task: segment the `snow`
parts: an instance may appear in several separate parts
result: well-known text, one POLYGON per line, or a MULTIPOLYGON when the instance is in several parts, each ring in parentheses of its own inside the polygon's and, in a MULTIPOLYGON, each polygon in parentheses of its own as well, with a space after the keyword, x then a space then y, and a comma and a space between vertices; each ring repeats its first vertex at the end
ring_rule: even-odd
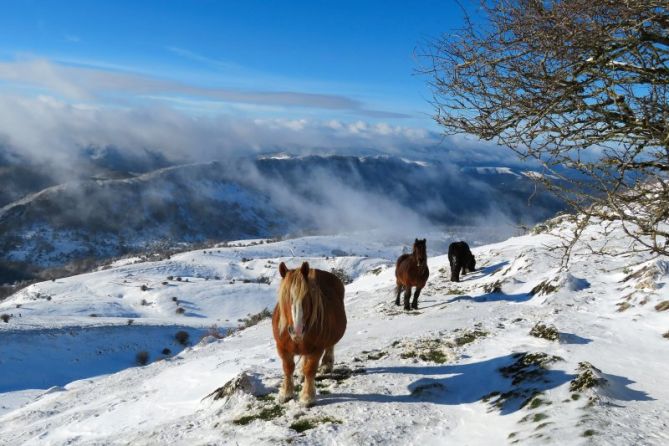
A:
POLYGON ((394 259, 402 252, 403 244, 367 234, 308 237, 274 242, 258 240, 180 254, 159 262, 117 263, 108 269, 30 286, 0 303, 0 312, 14 315, 0 330, 0 444, 407 444, 504 444, 516 441, 529 444, 668 444, 669 398, 668 354, 669 311, 657 311, 655 306, 669 299, 667 261, 642 254, 621 252, 628 244, 621 230, 603 232, 596 224, 583 235, 589 247, 577 245, 567 271, 552 248, 569 228, 564 222, 548 232, 511 238, 507 241, 473 248, 479 270, 452 284, 443 239, 428 237, 430 279, 419 300, 419 311, 406 312, 394 305, 394 259), (336 368, 350 368, 350 376, 320 381, 316 406, 306 410, 293 400, 277 409, 272 400, 282 377, 268 319, 220 339, 197 340, 214 324, 222 331, 237 327, 239 319, 274 306, 280 261, 294 267, 305 261, 320 269, 342 268, 353 281, 346 286, 347 332, 335 351, 336 368), (270 400, 240 391, 218 401, 206 396, 243 372, 253 377, 255 388, 271 391, 270 400), (581 391, 569 390, 586 360, 605 382, 581 391), (553 358, 545 368, 519 368, 519 354, 527 352, 553 358), (558 328, 558 342, 530 336, 530 329, 540 322, 558 328), (264 409, 276 409, 275 415, 238 425, 235 420, 258 414, 264 409), (190 331, 192 341, 185 349, 173 339, 178 329, 190 331), (136 352, 149 350, 151 363, 135 367, 136 352), (304 419, 312 420, 312 428, 299 433, 290 425, 304 419), (605 245, 612 255, 596 256, 589 249, 605 245), (175 296, 187 312, 176 315, 175 296), (169 355, 158 354, 165 347, 172 349, 169 355), (536 292, 542 282, 552 286, 536 292))
POLYGON ((485 175, 493 174, 506 175, 511 175, 515 177, 519 177, 521 176, 514 172, 511 168, 507 167, 475 167, 470 169, 480 174, 485 175))

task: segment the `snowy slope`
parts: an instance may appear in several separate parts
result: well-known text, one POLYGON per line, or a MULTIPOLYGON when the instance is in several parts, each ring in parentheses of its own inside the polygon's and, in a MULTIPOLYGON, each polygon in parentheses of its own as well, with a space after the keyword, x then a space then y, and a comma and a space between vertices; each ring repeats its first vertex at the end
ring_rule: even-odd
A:
MULTIPOLYGON (((611 255, 594 256, 580 244, 567 271, 560 271, 556 236, 568 229, 557 223, 550 232, 519 237, 473 249, 481 269, 458 284, 449 282, 448 259, 428 249, 431 277, 419 303, 419 310, 407 314, 393 305, 393 259, 402 251, 399 245, 344 237, 316 237, 243 247, 233 247, 187 253, 155 264, 127 264, 87 275, 38 284, 1 303, 0 313, 23 313, 0 326, 3 342, 0 347, 0 417, 0 444, 508 444, 664 444, 668 443, 669 384, 668 367, 669 326, 669 261, 621 252, 627 243, 619 231, 594 227, 583 237, 591 247, 605 246, 611 255), (234 327, 237 318, 274 304, 277 282, 276 265, 283 260, 294 266, 305 260, 322 269, 341 268, 354 280, 347 288, 348 329, 336 351, 337 373, 318 382, 317 406, 306 410, 293 401, 279 407, 273 400, 282 375, 268 319, 217 341, 211 337, 163 360, 105 375, 92 374, 46 391, 20 384, 30 378, 5 378, 31 366, 30 358, 17 352, 31 347, 13 345, 17 336, 76 326, 91 330, 154 330, 166 326, 173 333, 178 325, 201 331, 215 322, 220 327, 234 327), (243 372, 247 373, 250 392, 239 391, 219 400, 206 396, 243 372), (557 339, 549 340, 528 334, 538 322, 557 328, 557 339), (170 295, 190 302, 184 315, 172 314, 170 295), (242 282, 262 276, 268 277, 270 284, 242 282), (51 301, 33 298, 37 292, 52 296, 51 301), (162 283, 169 274, 183 279, 162 283), (128 318, 136 318, 132 327, 124 326, 128 318), (104 317, 85 316, 94 312, 104 317)), ((159 351, 167 341, 157 334, 140 339, 159 351)), ((78 348, 74 342, 66 347, 83 352, 92 341, 83 337, 78 348)), ((124 358, 130 366, 133 351, 124 358)))

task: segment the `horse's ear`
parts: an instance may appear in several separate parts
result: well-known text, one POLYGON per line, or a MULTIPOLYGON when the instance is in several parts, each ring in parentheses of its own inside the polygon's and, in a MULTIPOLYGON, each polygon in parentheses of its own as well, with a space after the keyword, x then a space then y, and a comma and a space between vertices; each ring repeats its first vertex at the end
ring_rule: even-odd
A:
POLYGON ((418 243, 420 241, 416 238, 414 243, 418 243))
POLYGON ((284 262, 281 262, 279 266, 279 271, 282 278, 286 278, 285 277, 288 271, 288 269, 285 264, 284 262))
POLYGON ((423 239, 422 242, 425 243, 426 243, 426 239, 423 239))
POLYGON ((305 279, 308 277, 309 271, 309 266, 308 262, 304 261, 300 269, 301 271, 301 272, 305 279))

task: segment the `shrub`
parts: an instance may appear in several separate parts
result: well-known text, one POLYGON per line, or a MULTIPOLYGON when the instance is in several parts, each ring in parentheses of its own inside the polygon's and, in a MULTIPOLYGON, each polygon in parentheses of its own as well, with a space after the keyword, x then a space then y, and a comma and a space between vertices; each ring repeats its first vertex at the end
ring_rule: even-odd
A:
POLYGON ((182 307, 177 307, 176 312, 178 314, 183 314, 185 313, 185 309, 182 307))
POLYGON ((148 306, 149 304, 146 299, 142 299, 141 304, 143 306, 148 306))
POLYGON ((248 317, 244 319, 238 321, 242 322, 244 328, 247 328, 257 324, 262 320, 268 318, 272 317, 272 313, 269 309, 265 308, 260 312, 256 314, 252 315, 248 315, 248 317))
POLYGON ((3 322, 8 323, 11 316, 8 314, 2 314, 1 316, 0 314, 0 318, 3 322))
POLYGON ((148 364, 149 360, 149 353, 146 351, 141 351, 137 353, 136 358, 136 362, 140 365, 144 366, 144 365, 148 364))
POLYGON ((132 319, 128 319, 127 321, 127 325, 132 325, 134 322, 134 320, 132 319))
POLYGON ((257 283, 266 284, 271 284, 271 278, 266 276, 261 276, 257 279, 257 283))
POLYGON ((144 285, 140 285, 142 286, 140 287, 142 291, 147 291, 149 288, 146 284, 142 284, 144 285))
POLYGON ((330 272, 339 278, 345 285, 353 282, 353 279, 348 275, 344 269, 340 268, 332 268, 330 272))
POLYGON ((178 302, 178 298, 175 296, 174 295, 171 299, 173 300, 171 301, 178 302))
POLYGON ((208 326, 207 332, 201 337, 203 338, 208 337, 212 337, 216 339, 223 339, 228 334, 225 332, 221 332, 216 324, 213 325, 209 327, 208 326))
POLYGON ((180 344, 186 346, 189 340, 189 333, 183 330, 179 330, 175 335, 175 340, 180 344))
POLYGON ((171 354, 171 350, 169 348, 165 348, 160 352, 164 355, 169 355, 171 354))

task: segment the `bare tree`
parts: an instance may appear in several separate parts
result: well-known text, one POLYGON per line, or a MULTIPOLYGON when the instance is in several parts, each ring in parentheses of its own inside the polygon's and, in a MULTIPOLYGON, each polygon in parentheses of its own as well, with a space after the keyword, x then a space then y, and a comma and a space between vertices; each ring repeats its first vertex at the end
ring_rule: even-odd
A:
POLYGON ((434 96, 435 118, 447 134, 467 133, 509 147, 525 159, 537 159, 547 170, 541 180, 580 214, 579 227, 593 218, 620 223, 641 249, 669 256, 669 11, 668 0, 484 0, 467 14, 462 29, 430 42, 422 51, 434 96))

